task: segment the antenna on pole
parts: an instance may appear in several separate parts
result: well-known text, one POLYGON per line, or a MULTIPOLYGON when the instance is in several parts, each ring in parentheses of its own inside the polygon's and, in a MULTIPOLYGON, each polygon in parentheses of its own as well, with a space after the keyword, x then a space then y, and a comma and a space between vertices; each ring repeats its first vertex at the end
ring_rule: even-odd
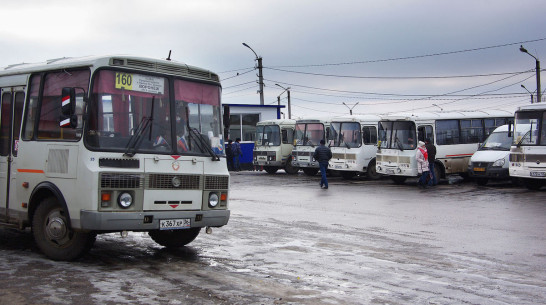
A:
POLYGON ((360 103, 358 102, 351 107, 349 107, 344 101, 343 103, 344 105, 349 108, 350 112, 350 115, 354 114, 352 112, 352 110, 360 103))
POLYGON ((169 50, 169 53, 167 58, 166 59, 166 60, 171 61, 171 51, 173 50, 169 50))

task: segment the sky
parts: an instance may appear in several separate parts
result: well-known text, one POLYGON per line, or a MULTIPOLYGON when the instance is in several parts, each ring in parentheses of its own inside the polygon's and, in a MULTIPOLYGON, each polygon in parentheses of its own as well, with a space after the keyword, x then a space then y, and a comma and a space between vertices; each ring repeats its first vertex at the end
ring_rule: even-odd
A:
MULTIPOLYGON (((42 62, 53 58, 117 54, 164 58, 172 51, 172 60, 207 69, 219 74, 223 85, 222 102, 233 104, 260 104, 256 53, 263 60, 264 105, 272 105, 288 103, 286 89, 290 90, 291 118, 309 118, 348 114, 386 113, 401 111, 480 110, 502 109, 510 111, 530 103, 530 94, 537 89, 534 57, 519 51, 520 44, 539 60, 546 57, 546 1, 540 0, 341 0, 337 1, 307 0, 157 0, 86 0, 3 0, 0 24, 0 69, 12 64, 42 62)), ((288 118, 286 107, 282 112, 288 118)))

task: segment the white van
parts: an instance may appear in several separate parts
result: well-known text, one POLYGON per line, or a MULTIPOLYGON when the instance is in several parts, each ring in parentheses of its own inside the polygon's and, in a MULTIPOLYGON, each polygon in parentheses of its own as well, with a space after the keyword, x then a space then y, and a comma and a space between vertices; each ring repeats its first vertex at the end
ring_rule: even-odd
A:
POLYGON ((474 178, 478 185, 486 185, 489 179, 509 179, 509 161, 510 149, 513 139, 513 132, 509 132, 510 125, 503 125, 496 128, 472 156, 470 160, 468 170, 469 176, 474 178))

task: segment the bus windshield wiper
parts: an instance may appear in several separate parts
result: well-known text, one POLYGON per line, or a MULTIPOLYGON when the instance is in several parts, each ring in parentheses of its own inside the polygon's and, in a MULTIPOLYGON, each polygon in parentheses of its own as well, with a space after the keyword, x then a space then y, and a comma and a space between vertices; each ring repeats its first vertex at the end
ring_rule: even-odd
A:
POLYGON ((135 154, 142 141, 141 135, 149 128, 150 129, 149 136, 149 140, 151 141, 153 120, 154 114, 155 95, 152 99, 152 107, 151 112, 149 117, 143 117, 140 122, 135 131, 129 140, 127 144, 126 149, 124 153, 125 156, 133 157, 135 154))
POLYGON ((212 157, 212 161, 220 161, 220 159, 218 155, 214 152, 203 136, 196 128, 192 128, 188 126, 188 135, 195 140, 195 143, 197 147, 198 147, 200 151, 209 153, 212 157))
POLYGON ((404 151, 403 146, 403 145, 398 137, 397 138, 396 136, 395 141, 398 147, 401 151, 404 151))

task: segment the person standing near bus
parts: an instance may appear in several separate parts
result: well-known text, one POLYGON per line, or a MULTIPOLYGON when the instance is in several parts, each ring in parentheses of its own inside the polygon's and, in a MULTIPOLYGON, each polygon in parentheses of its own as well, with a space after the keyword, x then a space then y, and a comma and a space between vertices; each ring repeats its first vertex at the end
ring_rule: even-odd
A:
POLYGON ((417 167, 418 171, 421 175, 418 182, 418 186, 421 187, 426 187, 427 185, 428 179, 430 174, 429 169, 428 155, 427 150, 425 146, 425 143, 421 141, 418 142, 418 147, 416 153, 417 167))
POLYGON ((240 156, 242 156, 242 152, 240 144, 240 138, 236 138, 236 140, 232 145, 232 149, 234 164, 234 170, 236 171, 240 171, 240 156))
POLYGON ((320 146, 318 146, 315 150, 313 157, 319 163, 321 175, 321 180, 320 184, 321 188, 328 189, 328 182, 326 176, 326 172, 328 167, 328 163, 329 161, 332 157, 332 153, 329 147, 325 146, 325 140, 321 138, 320 142, 320 146))
POLYGON ((438 177, 436 177, 434 169, 435 165, 434 163, 435 161, 436 149, 435 145, 431 142, 429 138, 425 138, 425 146, 428 155, 429 169, 432 178, 430 179, 429 184, 430 186, 434 186, 438 184, 438 177))

